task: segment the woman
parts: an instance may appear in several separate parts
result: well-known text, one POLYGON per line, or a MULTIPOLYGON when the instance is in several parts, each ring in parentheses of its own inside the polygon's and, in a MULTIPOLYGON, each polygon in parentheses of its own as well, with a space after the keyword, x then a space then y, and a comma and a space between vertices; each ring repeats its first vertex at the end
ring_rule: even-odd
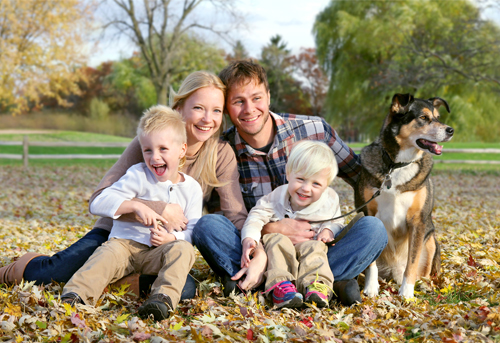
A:
MULTIPOLYGON (((188 139, 187 161, 183 168, 184 172, 199 181, 203 190, 205 202, 210 209, 216 207, 216 198, 220 199, 220 211, 240 230, 246 218, 247 214, 239 187, 239 175, 234 153, 228 143, 219 141, 223 114, 225 87, 218 77, 210 73, 198 71, 189 75, 181 85, 178 93, 173 96, 172 107, 180 112, 185 120, 188 139)), ((67 282, 101 244, 107 240, 112 223, 111 218, 99 218, 90 232, 68 248, 50 257, 34 253, 27 253, 16 261, 0 269, 0 282, 9 285, 20 282, 22 278, 29 281, 34 281, 38 284, 46 284, 52 281, 67 282)), ((119 179, 130 166, 143 161, 137 136, 129 145, 120 158, 106 174, 91 197, 90 202, 104 189, 119 179)), ((183 230, 186 220, 179 205, 143 201, 167 220, 174 230, 183 230)), ((142 276, 134 275, 119 283, 128 282, 135 294, 146 291, 156 276, 142 276)), ((181 299, 193 298, 197 287, 189 276, 181 299)), ((138 218, 127 218, 134 221, 138 218)), ((259 265, 263 264, 261 259, 259 265)))

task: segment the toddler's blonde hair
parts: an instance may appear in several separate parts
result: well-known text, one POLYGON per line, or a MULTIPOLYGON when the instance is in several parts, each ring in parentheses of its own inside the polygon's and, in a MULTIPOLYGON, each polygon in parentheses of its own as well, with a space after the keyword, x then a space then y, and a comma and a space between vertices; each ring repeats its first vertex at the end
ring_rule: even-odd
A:
POLYGON ((299 142, 293 147, 288 159, 286 166, 286 171, 287 175, 293 173, 302 175, 306 178, 309 178, 325 169, 329 169, 329 173, 327 177, 328 185, 330 185, 333 181, 338 172, 338 166, 332 150, 327 144, 319 141, 305 140, 299 142))
MULTIPOLYGON (((177 142, 181 144, 187 143, 187 137, 185 123, 180 113, 167 106, 161 105, 156 105, 146 110, 140 120, 137 129, 137 135, 139 138, 139 142, 141 137, 160 130, 169 129, 177 142)), ((185 155, 180 161, 179 166, 179 171, 184 166, 186 159, 185 155)))

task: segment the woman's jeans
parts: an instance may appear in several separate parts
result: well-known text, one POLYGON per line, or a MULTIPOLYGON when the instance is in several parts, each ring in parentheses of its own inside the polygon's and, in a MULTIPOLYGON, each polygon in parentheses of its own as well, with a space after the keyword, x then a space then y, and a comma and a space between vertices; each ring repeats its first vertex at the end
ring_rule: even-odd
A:
MULTIPOLYGON (((108 239, 109 231, 95 227, 84 236, 67 248, 51 256, 39 256, 30 261, 26 267, 23 276, 26 281, 36 281, 36 285, 47 284, 53 281, 66 283, 80 267, 82 267, 96 249, 108 239)), ((181 300, 194 298, 196 291, 196 284, 189 274, 182 292, 181 300)), ((152 284, 157 276, 141 275, 140 284, 144 280, 152 284)))

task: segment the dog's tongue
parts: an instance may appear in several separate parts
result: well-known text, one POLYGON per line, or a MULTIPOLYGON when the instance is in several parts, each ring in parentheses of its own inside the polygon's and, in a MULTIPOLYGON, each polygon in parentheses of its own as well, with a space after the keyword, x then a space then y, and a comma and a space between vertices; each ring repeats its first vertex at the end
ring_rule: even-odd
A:
POLYGON ((418 142, 420 147, 424 148, 422 149, 426 149, 430 152, 436 155, 441 155, 443 147, 434 142, 429 141, 424 139, 419 139, 418 142))

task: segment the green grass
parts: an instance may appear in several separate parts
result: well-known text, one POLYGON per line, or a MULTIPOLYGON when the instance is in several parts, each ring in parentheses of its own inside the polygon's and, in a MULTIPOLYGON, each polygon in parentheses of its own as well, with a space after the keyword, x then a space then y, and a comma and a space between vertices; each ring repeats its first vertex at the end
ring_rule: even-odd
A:
MULTIPOLYGON (((74 131, 58 131, 56 132, 52 132, 40 134, 27 134, 29 141, 36 142, 130 142, 131 138, 116 136, 94 133, 74 131)), ((16 141, 20 142, 23 141, 25 134, 4 134, 0 133, 0 141, 16 141)))
MULTIPOLYGON (((66 147, 68 146, 56 147, 29 146, 29 154, 122 154, 125 148, 121 147, 66 147)), ((0 146, 0 153, 9 154, 23 154, 23 146, 0 146)))
MULTIPOLYGON (((131 138, 94 133, 74 131, 49 131, 48 133, 28 134, 29 141, 34 142, 124 142, 130 142, 131 138)), ((468 148, 495 148, 500 149, 500 143, 483 143, 479 142, 463 143, 459 142, 457 143, 445 143, 443 155, 434 157, 437 160, 500 160, 500 154, 493 154, 479 153, 475 154, 467 153, 446 153, 447 148, 463 149, 468 148)), ((125 148, 115 147, 49 147, 29 146, 29 154, 121 154, 125 148)), ((484 173, 485 172, 492 175, 500 175, 500 165, 447 164, 437 163, 434 166, 433 173, 438 173, 452 171, 454 172, 459 171, 470 174, 484 173)), ((57 166, 76 165, 84 165, 106 167, 111 166, 117 159, 110 159, 102 160, 76 159, 30 159, 29 164, 36 166, 53 165, 57 166)), ((22 154, 23 150, 22 146, 10 146, 0 145, 0 153, 7 154, 22 154)), ((2 134, 0 130, 0 141, 22 141, 25 134, 2 134)), ((22 160, 4 159, 0 159, 0 165, 22 165, 22 160)), ((349 146, 353 148, 360 148, 366 145, 365 143, 350 143, 349 146)))
MULTIPOLYGON (((446 143, 442 143, 443 147, 444 147, 443 152, 446 153, 446 149, 464 149, 468 148, 479 149, 491 148, 500 149, 500 142, 496 143, 471 142, 448 142, 446 143)), ((348 143, 348 146, 354 149, 355 148, 361 148, 369 144, 370 143, 348 143)))
MULTIPOLYGON (((116 161, 116 159, 30 159, 29 162, 29 166, 47 166, 51 167, 74 166, 86 166, 98 167, 107 169, 111 168, 116 161)), ((23 160, 6 159, 0 159, 0 168, 3 166, 23 166, 23 160)))

